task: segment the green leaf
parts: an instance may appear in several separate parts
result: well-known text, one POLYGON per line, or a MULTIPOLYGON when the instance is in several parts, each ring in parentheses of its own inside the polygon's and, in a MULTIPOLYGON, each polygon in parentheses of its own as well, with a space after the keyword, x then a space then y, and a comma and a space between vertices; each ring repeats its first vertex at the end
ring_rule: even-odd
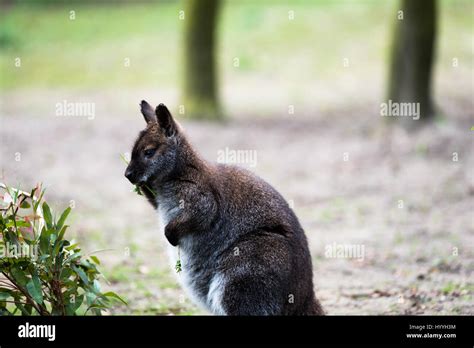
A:
POLYGON ((78 247, 78 243, 73 243, 75 244, 72 244, 65 248, 65 249, 69 251, 74 249, 78 247))
POLYGON ((15 225, 15 221, 12 219, 9 221, 7 218, 5 225, 6 228, 13 228, 15 225))
POLYGON ((32 315, 33 305, 31 304, 28 304, 24 305, 25 310, 28 314, 30 316, 32 315))
POLYGON ((57 230, 61 230, 63 226, 65 221, 69 214, 71 210, 71 208, 69 207, 66 209, 65 209, 57 223, 56 228, 57 226, 57 230))
POLYGON ((31 280, 27 283, 26 287, 28 291, 28 292, 37 303, 42 304, 43 302, 43 296, 41 287, 41 283, 37 274, 34 274, 31 280))
POLYGON ((21 311, 23 315, 27 316, 31 315, 31 311, 30 313, 21 303, 15 303, 16 308, 17 308, 21 311))
POLYGON ((4 307, 0 307, 0 316, 9 316, 13 314, 11 313, 4 307))
POLYGON ((53 220, 50 208, 46 202, 44 202, 42 206, 43 210, 43 215, 46 225, 48 229, 52 229, 53 227, 53 220))
POLYGON ((98 265, 100 265, 100 260, 95 256, 91 255, 90 258, 98 265))
POLYGON ((40 195, 36 201, 33 206, 34 212, 36 212, 38 208, 39 204, 40 204, 45 192, 45 190, 42 190, 40 194, 40 195))
POLYGON ((97 277, 95 276, 101 273, 98 270, 96 265, 88 260, 89 259, 83 259, 80 261, 80 265, 84 267, 81 268, 85 269, 88 274, 94 276, 92 277, 97 277))
POLYGON ((19 190, 18 189, 14 189, 13 192, 13 197, 12 195, 13 203, 16 204, 18 198, 19 192, 19 190))
POLYGON ((24 200, 20 206, 21 208, 26 209, 31 207, 30 203, 25 200, 25 202, 24 200))
POLYGON ((50 244, 54 245, 57 239, 57 235, 56 235, 54 230, 52 230, 49 238, 50 240, 50 244))
POLYGON ((62 227, 59 234, 58 239, 58 240, 62 240, 64 237, 64 233, 65 235, 66 229, 69 227, 66 225, 62 227))
POLYGON ((31 227, 31 223, 27 221, 17 220, 16 222, 16 226, 19 227, 31 227))
POLYGON ((80 252, 77 252, 72 254, 65 260, 65 262, 63 263, 67 264, 81 257, 81 253, 80 252))
POLYGON ((84 295, 82 295, 75 297, 76 296, 72 296, 70 301, 66 305, 66 315, 75 315, 77 311, 80 307, 83 301, 84 297, 84 295))
POLYGON ((100 294, 101 291, 100 284, 98 281, 98 280, 95 279, 93 282, 93 291, 98 294, 100 294))
POLYGON ((133 191, 139 195, 143 195, 143 194, 139 186, 137 184, 136 186, 135 184, 134 189, 133 191))
POLYGON ((4 288, 0 288, 0 303, 3 299, 3 301, 10 297, 13 297, 12 292, 12 290, 4 288))
POLYGON ((182 267, 181 260, 179 259, 176 261, 175 268, 176 273, 180 273, 182 271, 182 267))
POLYGON ((65 244, 66 246, 69 242, 64 240, 60 240, 58 238, 54 244, 53 253, 52 251, 52 256, 55 258, 59 257, 61 255, 61 251, 63 251, 65 244))
POLYGON ((98 305, 93 305, 88 308, 91 309, 94 314, 94 315, 99 316, 103 315, 102 314, 101 312, 108 309, 107 306, 103 305, 100 305, 96 304, 98 305))
POLYGON ((26 276, 24 271, 19 268, 16 267, 16 265, 11 268, 11 273, 14 279, 20 286, 25 287, 29 280, 30 279, 26 276))
POLYGON ((70 302, 73 303, 74 303, 75 307, 75 312, 82 304, 84 299, 84 295, 78 295, 80 296, 76 296, 74 302, 70 302))
POLYGON ((79 267, 72 265, 71 266, 71 267, 86 285, 89 285, 89 280, 85 272, 79 267))
POLYGON ((86 292, 86 300, 88 305, 89 305, 93 304, 96 299, 97 299, 97 295, 92 292, 88 291, 90 292, 86 292))
POLYGON ((60 278, 62 281, 66 281, 73 273, 73 271, 69 268, 63 268, 61 271, 60 276, 60 278))
POLYGON ((40 251, 44 254, 45 254, 49 253, 50 243, 50 237, 52 232, 51 230, 46 228, 47 227, 43 227, 43 228, 40 235, 40 241, 39 245, 40 247, 40 251))
POLYGON ((129 304, 118 295, 114 292, 110 291, 108 292, 107 292, 103 294, 104 296, 113 298, 121 302, 126 305, 128 305, 129 304))

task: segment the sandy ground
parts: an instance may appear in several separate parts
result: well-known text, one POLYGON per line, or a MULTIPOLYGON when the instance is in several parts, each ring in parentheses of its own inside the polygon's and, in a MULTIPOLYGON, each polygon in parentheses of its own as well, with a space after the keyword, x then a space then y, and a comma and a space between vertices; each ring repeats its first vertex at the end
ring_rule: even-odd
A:
MULTIPOLYGON (((233 109, 234 120, 223 124, 198 123, 183 119, 183 124, 192 142, 208 160, 216 161, 217 151, 227 148, 256 150, 258 162, 253 170, 272 184, 291 202, 307 234, 313 259, 316 293, 329 314, 474 314, 474 231, 473 216, 474 206, 472 106, 471 95, 455 99, 440 100, 440 107, 448 111, 449 118, 409 133, 399 127, 387 127, 371 104, 303 112, 292 115, 283 113, 257 120, 250 114, 240 115, 233 109), (327 249, 339 245, 350 245, 364 252, 356 257, 328 257, 327 249)), ((57 210, 71 203, 74 207, 69 237, 79 239, 87 253, 106 248, 97 254, 102 260, 101 268, 108 281, 103 285, 125 296, 130 306, 113 309, 112 314, 206 314, 191 303, 179 287, 164 251, 164 240, 158 233, 158 223, 155 214, 144 198, 136 195, 123 175, 125 167, 118 154, 129 151, 138 131, 144 124, 133 100, 140 101, 140 91, 131 93, 134 99, 125 99, 113 92, 91 98, 97 101, 96 117, 92 120, 82 117, 58 117, 54 115, 54 104, 59 100, 75 97, 73 92, 56 91, 37 93, 33 91, 29 94, 13 92, 5 93, 0 133, 3 180, 10 184, 30 187, 41 180, 47 188, 47 198, 57 210)))

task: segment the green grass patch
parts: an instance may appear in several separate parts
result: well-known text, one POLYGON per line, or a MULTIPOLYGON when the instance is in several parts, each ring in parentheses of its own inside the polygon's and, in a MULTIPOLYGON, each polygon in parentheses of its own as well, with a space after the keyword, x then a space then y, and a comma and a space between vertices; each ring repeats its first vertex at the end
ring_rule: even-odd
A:
MULTIPOLYGON (((9 7, 0 14, 0 90, 22 88, 107 88, 157 87, 178 88, 181 80, 181 46, 183 23, 178 17, 183 3, 177 2, 156 2, 113 4, 88 2, 84 4, 64 5, 17 5, 9 7), (69 19, 72 8, 75 12, 75 20, 69 19), (21 67, 14 66, 17 58, 21 59, 21 67)), ((369 74, 379 74, 385 69, 391 38, 391 29, 397 9, 397 1, 281 1, 227 1, 223 7, 218 28, 218 45, 219 77, 225 85, 231 86, 240 79, 256 76, 267 79, 271 76, 283 81, 290 94, 298 95, 316 80, 332 79, 336 76, 344 76, 343 59, 349 57, 350 71, 355 78, 363 78, 369 74), (239 68, 234 67, 234 58, 239 58, 239 68), (295 19, 289 19, 291 10, 295 19)), ((472 59, 470 38, 472 34, 472 2, 464 0, 448 1, 440 1, 440 24, 437 65, 446 66, 454 56, 458 58, 462 67, 472 59)))

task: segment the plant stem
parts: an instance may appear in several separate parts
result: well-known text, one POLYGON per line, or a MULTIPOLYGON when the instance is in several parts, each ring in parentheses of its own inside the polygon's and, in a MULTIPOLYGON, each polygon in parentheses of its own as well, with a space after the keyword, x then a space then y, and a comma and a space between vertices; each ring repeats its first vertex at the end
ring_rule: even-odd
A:
POLYGON ((18 290, 30 301, 32 305, 37 311, 40 315, 47 315, 49 314, 45 308, 44 308, 40 305, 34 302, 34 301, 29 295, 22 287, 15 283, 15 281, 8 276, 3 270, 2 273, 18 290))

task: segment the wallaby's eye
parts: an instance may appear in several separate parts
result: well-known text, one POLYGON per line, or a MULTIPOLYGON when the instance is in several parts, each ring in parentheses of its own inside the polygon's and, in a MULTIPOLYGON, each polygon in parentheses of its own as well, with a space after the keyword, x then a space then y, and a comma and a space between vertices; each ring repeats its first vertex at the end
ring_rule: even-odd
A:
POLYGON ((156 150, 156 148, 150 148, 152 149, 147 149, 144 151, 144 155, 146 158, 150 158, 151 157, 155 154, 156 150))

